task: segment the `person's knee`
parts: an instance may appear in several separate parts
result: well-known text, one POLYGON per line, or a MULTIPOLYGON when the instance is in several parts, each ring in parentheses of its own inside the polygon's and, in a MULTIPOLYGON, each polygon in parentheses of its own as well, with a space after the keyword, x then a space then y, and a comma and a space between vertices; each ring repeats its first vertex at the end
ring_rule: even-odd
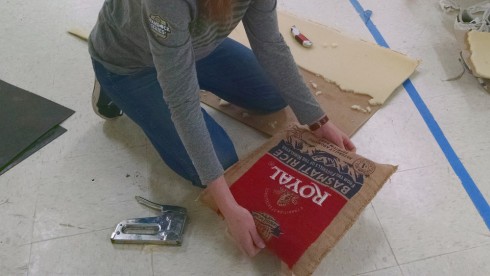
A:
POLYGON ((270 113, 276 112, 281 110, 288 106, 286 102, 281 98, 281 99, 273 104, 269 107, 270 113))
POLYGON ((280 111, 281 110, 288 106, 286 102, 281 98, 277 98, 277 99, 266 101, 267 100, 262 101, 258 100, 259 103, 254 104, 250 109, 253 113, 261 114, 269 114, 280 111))

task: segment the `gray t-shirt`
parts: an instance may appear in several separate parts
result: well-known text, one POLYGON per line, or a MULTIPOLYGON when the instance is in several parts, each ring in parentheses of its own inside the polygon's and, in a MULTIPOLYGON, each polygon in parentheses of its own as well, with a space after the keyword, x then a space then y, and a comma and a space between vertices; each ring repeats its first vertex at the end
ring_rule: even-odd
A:
POLYGON ((106 0, 99 14, 98 21, 90 35, 89 44, 89 54, 109 70, 117 74, 130 74, 147 67, 156 67, 158 80, 164 91, 164 98, 172 114, 172 119, 183 143, 200 177, 202 184, 206 185, 223 174, 223 169, 216 155, 200 109, 199 87, 195 67, 195 61, 207 56, 224 40, 241 20, 243 23, 252 49, 259 62, 281 92, 284 99, 291 106, 300 124, 312 124, 325 114, 304 82, 293 59, 289 49, 278 29, 276 9, 276 0, 233 0, 233 12, 229 21, 221 24, 212 22, 199 14, 197 0, 106 0))

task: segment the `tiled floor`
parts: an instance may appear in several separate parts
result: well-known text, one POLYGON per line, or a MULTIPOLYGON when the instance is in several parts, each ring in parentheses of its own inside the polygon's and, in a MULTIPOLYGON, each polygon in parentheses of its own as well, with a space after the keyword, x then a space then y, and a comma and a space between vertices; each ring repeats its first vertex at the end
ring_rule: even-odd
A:
MULTIPOLYGON (((216 215, 195 201, 200 191, 185 182, 164 165, 144 136, 131 121, 124 117, 113 122, 104 122, 92 113, 90 102, 93 74, 85 42, 65 34, 69 27, 78 27, 89 30, 94 23, 102 0, 68 1, 2 0, 0 4, 0 79, 60 103, 77 112, 62 125, 69 131, 0 177, 0 275, 276 275, 280 265, 275 257, 265 251, 252 260, 243 256, 223 234, 224 224, 216 215), (133 217, 149 216, 155 214, 135 202, 135 194, 160 202, 186 206, 190 213, 190 220, 182 247, 114 245, 108 239, 117 221, 133 217)), ((361 154, 379 162, 398 164, 399 169, 363 213, 355 225, 324 260, 314 275, 490 275, 490 232, 406 91, 400 87, 380 111, 375 114, 353 138, 361 154)), ((437 1, 406 0, 386 1, 361 0, 362 7, 373 11, 372 19, 392 49, 422 61, 412 81, 463 164, 486 199, 490 201, 490 94, 482 90, 472 76, 467 74, 457 81, 443 81, 460 73, 459 49, 451 31, 455 14, 444 14, 437 1)), ((279 8, 338 29, 348 35, 371 41, 372 36, 349 1, 289 0, 279 2, 279 8)), ((210 111, 222 123, 234 140, 241 157, 266 141, 264 136, 220 114, 210 111)))

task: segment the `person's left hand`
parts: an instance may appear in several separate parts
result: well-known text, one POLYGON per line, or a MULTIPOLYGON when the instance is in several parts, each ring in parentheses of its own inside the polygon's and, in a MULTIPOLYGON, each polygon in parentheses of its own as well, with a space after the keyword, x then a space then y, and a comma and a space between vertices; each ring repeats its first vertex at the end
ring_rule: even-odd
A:
POLYGON ((312 132, 318 137, 321 138, 325 138, 339 147, 346 150, 354 152, 357 150, 355 146, 347 135, 331 122, 329 121, 318 129, 312 132))

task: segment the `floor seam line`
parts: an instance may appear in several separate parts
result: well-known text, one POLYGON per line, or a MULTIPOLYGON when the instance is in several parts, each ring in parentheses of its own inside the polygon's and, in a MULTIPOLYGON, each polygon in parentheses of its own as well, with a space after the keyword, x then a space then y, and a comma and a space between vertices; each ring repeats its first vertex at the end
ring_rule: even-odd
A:
POLYGON ((79 236, 92 233, 99 232, 111 229, 113 229, 112 227, 108 227, 108 228, 101 229, 97 229, 86 232, 74 234, 63 236, 46 239, 45 240, 35 241, 31 242, 31 244, 36 244, 51 241, 66 238, 72 237, 79 236))
POLYGON ((32 241, 34 236, 35 224, 35 220, 37 212, 37 208, 39 200, 38 196, 37 198, 36 196, 36 201, 34 209, 34 213, 32 219, 32 228, 29 246, 30 246, 29 251, 29 256, 27 266, 27 276, 31 275, 30 274, 30 272, 32 253, 33 243, 32 241))
POLYGON ((490 244, 483 244, 485 245, 480 245, 459 250, 454 251, 431 256, 415 260, 400 264, 400 266, 405 265, 407 265, 415 263, 422 261, 431 260, 429 259, 437 258, 443 256, 449 255, 461 252, 469 251, 475 249, 488 246, 490 244))
POLYGON ((371 203, 372 208, 376 218, 380 226, 384 236, 390 248, 392 254, 398 266, 400 266, 400 264, 398 260, 391 244, 387 236, 383 226, 379 217, 377 214, 376 210, 373 203, 371 203))
POLYGON ((362 273, 360 273, 352 275, 353 276, 359 276, 370 273, 383 270, 393 268, 399 267, 399 265, 394 265, 392 266, 391 266, 383 268, 373 270, 364 272, 362 273))

